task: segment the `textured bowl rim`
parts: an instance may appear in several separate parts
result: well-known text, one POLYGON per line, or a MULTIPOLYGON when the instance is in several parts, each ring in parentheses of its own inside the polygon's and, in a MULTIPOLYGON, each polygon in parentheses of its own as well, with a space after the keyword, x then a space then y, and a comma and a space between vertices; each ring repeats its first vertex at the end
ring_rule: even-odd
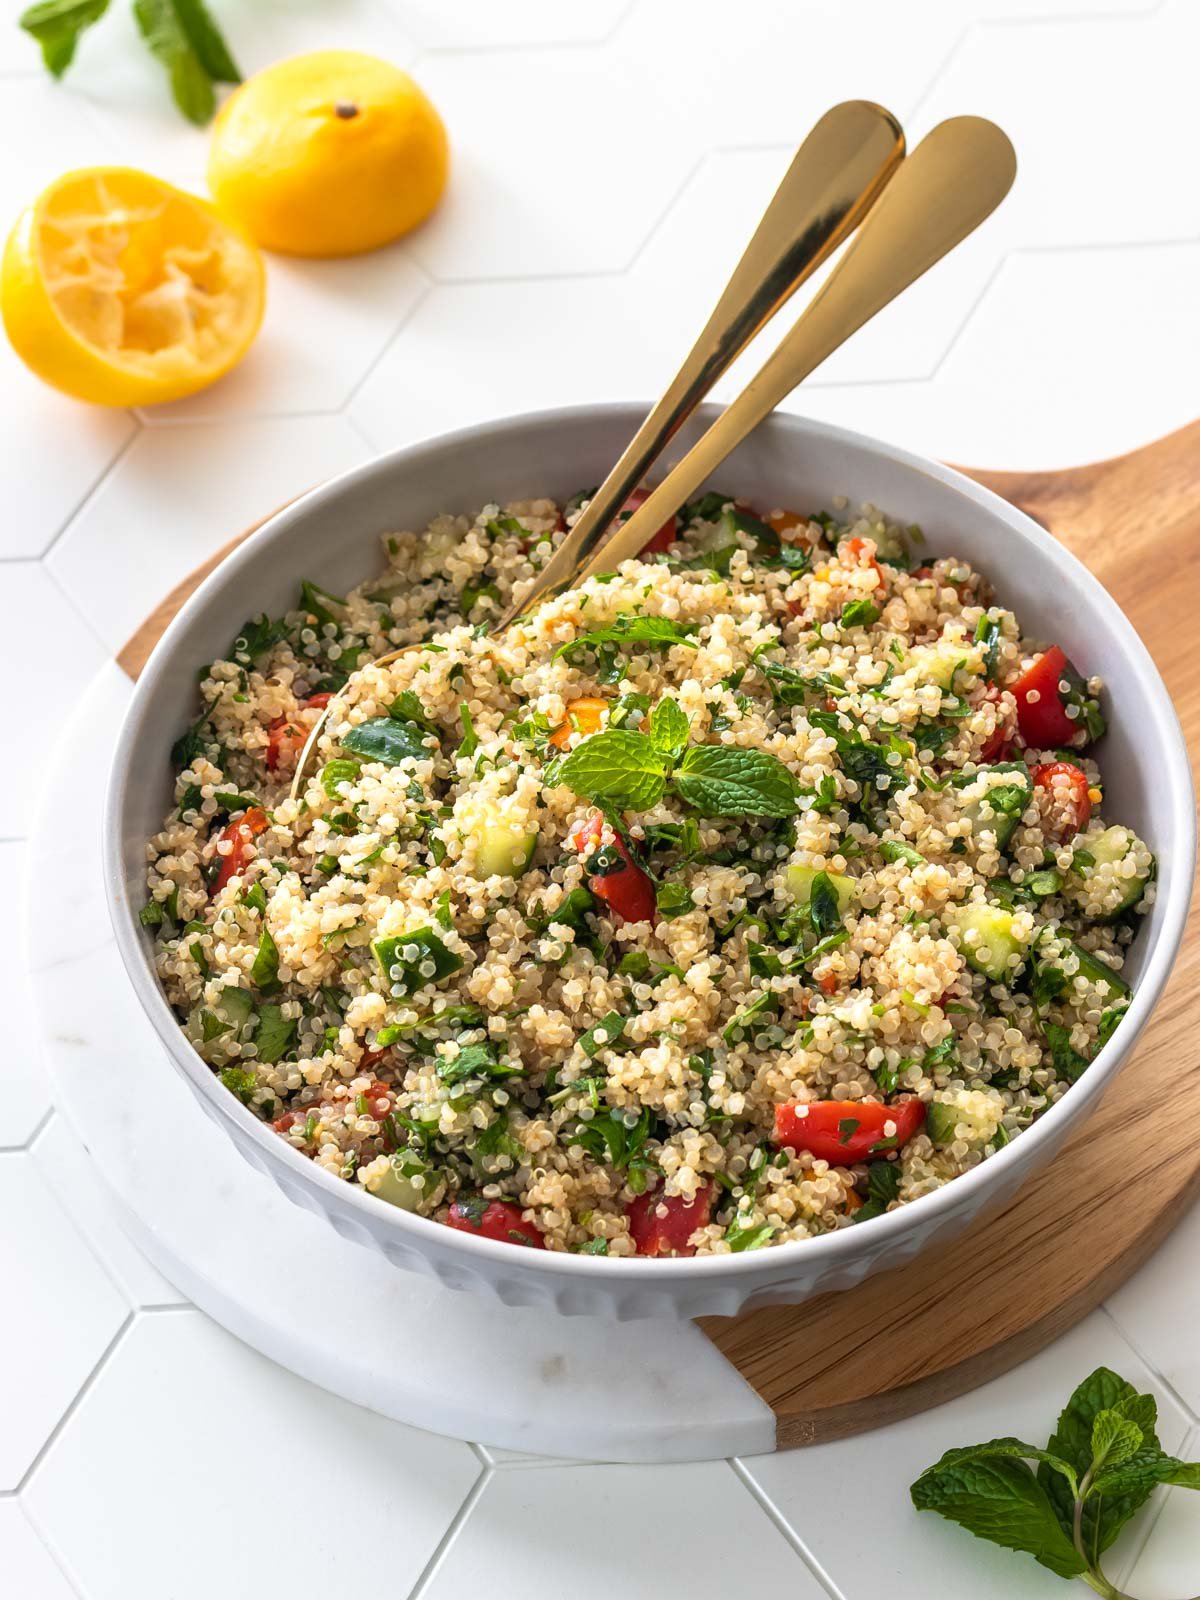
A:
MULTIPOLYGON (((491 1277, 495 1270, 612 1285, 700 1290, 705 1282, 740 1280, 776 1280, 804 1264, 827 1271, 864 1253, 878 1256, 915 1229, 933 1230, 939 1218, 986 1199, 985 1190, 1016 1162, 1030 1159, 1039 1143, 1055 1139, 1060 1122, 1080 1119, 1100 1097, 1133 1048, 1164 988, 1182 940, 1196 866, 1196 823, 1190 763, 1178 716, 1148 650, 1115 601, 1088 569, 1024 512, 953 468, 861 433, 791 413, 776 413, 761 426, 821 444, 858 448, 927 479, 994 518, 1024 545, 1032 545, 1052 576, 1083 601, 1088 617, 1116 640, 1139 682, 1139 715, 1151 722, 1161 751, 1171 814, 1171 843, 1175 866, 1168 896, 1157 898, 1149 918, 1158 936, 1123 1022, 1077 1083, 1021 1136, 976 1167, 930 1194, 862 1225, 760 1251, 681 1258, 596 1258, 567 1252, 524 1250, 381 1204, 360 1187, 328 1174, 291 1147, 230 1095, 188 1042, 147 961, 136 916, 125 895, 122 815, 138 733, 175 649, 192 618, 205 610, 213 589, 228 582, 264 545, 284 541, 293 523, 321 511, 332 514, 348 486, 413 465, 433 450, 469 451, 483 437, 523 436, 576 420, 626 420, 632 433, 649 407, 628 401, 554 407, 487 420, 417 441, 345 470, 269 517, 206 577, 166 630, 137 681, 113 754, 104 805, 103 862, 106 895, 118 949, 135 992, 173 1063, 212 1111, 258 1145, 265 1162, 318 1189, 331 1205, 359 1214, 369 1233, 389 1232, 423 1255, 429 1245, 477 1262, 491 1277)), ((709 403, 697 414, 710 420, 724 408, 709 403)))

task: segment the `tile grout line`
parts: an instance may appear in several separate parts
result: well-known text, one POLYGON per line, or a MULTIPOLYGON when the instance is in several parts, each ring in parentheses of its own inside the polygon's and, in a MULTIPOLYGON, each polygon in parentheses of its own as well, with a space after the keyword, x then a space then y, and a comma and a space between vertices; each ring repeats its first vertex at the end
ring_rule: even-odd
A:
POLYGON ((1179 1408, 1192 1429, 1200 1428, 1200 1416, 1172 1383, 1146 1353, 1110 1308, 1109 1302, 1105 1301, 1098 1308, 1108 1320, 1121 1339, 1125 1342, 1166 1390, 1169 1396, 1179 1408))
POLYGON ((336 414, 346 418, 350 417, 350 407, 402 334, 408 327, 418 312, 439 286, 438 281, 419 263, 414 263, 426 281, 411 305, 363 371, 347 392, 336 414))
MULTIPOLYGON (((45 1184, 51 1202, 60 1212, 73 1232, 79 1243, 123 1305, 127 1307, 130 1319, 140 1310, 131 1293, 120 1280, 115 1270, 76 1220, 73 1214, 62 1202, 49 1183, 47 1174, 36 1152, 36 1146, 52 1123, 61 1118, 53 1103, 25 1147, 25 1152, 33 1162, 39 1180, 45 1184)), ((82 1148, 89 1163, 93 1158, 84 1144, 82 1148)), ((75 1137, 68 1122, 62 1119, 71 1137, 75 1137)), ((124 1328, 124 1323, 116 1336, 119 1338, 124 1328)))
MULTIPOLYGON (((407 1600, 419 1600, 426 1591, 446 1555, 477 1504, 495 1471, 490 1465, 484 1464, 483 1469, 454 1514, 437 1544, 408 1593, 407 1600)), ((473 1452, 476 1446, 469 1445, 473 1452)))
POLYGON ((100 474, 92 483, 67 515, 49 543, 36 560, 48 570, 47 559, 67 532, 113 474, 144 430, 140 421, 133 412, 129 410, 128 414, 134 424, 132 432, 100 474))
MULTIPOLYGON (((1159 1496, 1152 1515, 1144 1520, 1144 1526, 1139 1530, 1140 1536, 1126 1561, 1122 1564, 1119 1581, 1122 1587, 1127 1584, 1133 1572, 1145 1553, 1164 1512, 1169 1491, 1167 1486, 1157 1485, 1164 1490, 1159 1496)), ((1189 1430, 1180 1447, 1182 1458, 1186 1460, 1193 1442, 1200 1443, 1200 1427, 1189 1430)))
POLYGON ((81 1600, 86 1600, 86 1592, 63 1557, 59 1553, 49 1539, 47 1534, 27 1507, 18 1499, 19 1513, 24 1519, 34 1537, 45 1552, 48 1559, 59 1573, 72 1592, 81 1600))
POLYGON ((137 1317, 137 1312, 130 1309, 96 1362, 76 1391, 73 1397, 19 1480, 16 1487, 17 1495, 22 1494, 75 1413, 93 1387, 137 1317))
POLYGON ((844 1594, 769 1498, 752 1477, 741 1458, 731 1456, 726 1463, 748 1492, 831 1600, 845 1600, 844 1594))

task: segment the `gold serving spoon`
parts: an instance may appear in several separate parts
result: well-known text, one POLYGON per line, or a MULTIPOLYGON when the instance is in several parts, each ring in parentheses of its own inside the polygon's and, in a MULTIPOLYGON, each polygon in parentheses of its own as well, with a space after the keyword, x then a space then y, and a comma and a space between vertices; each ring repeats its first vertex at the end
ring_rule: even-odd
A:
MULTIPOLYGON (((939 123, 906 159, 815 296, 761 370, 634 513, 578 554, 569 577, 572 585, 638 555, 663 523, 675 514, 740 442, 806 377, 871 318, 980 225, 1007 195, 1016 174, 1016 158, 1009 139, 996 125, 982 118, 962 116, 939 123)), ((565 554, 570 536, 554 558, 565 554)))
MULTIPOLYGON (((850 101, 835 106, 821 118, 799 148, 708 321, 674 379, 519 606, 511 606, 490 630, 495 634, 532 610, 547 595, 570 587, 588 555, 666 444, 736 357, 794 293, 862 221, 904 159, 905 143, 901 126, 887 110, 868 101, 850 101)), ((295 800, 329 712, 327 706, 310 732, 298 759, 289 794, 295 800)), ((373 665, 386 666, 415 646, 406 646, 377 658, 373 665)))

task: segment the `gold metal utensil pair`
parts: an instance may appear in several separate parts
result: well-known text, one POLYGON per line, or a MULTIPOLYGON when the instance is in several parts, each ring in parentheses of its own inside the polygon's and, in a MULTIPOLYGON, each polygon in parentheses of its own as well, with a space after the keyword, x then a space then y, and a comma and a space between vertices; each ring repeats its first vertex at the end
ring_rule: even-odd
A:
MULTIPOLYGON (((729 454, 797 385, 866 322, 973 231, 1006 196, 1016 172, 1015 154, 1004 132, 983 118, 959 117, 940 123, 907 158, 901 125, 883 107, 853 100, 830 109, 803 142, 704 328, 674 379, 519 605, 511 605, 491 630, 498 633, 533 610, 541 601, 641 553, 657 528, 673 516, 729 454), (742 350, 795 292, 857 228, 857 234, 800 317, 755 377, 633 514, 615 525, 614 518, 678 429, 742 350)), ((290 790, 295 799, 328 713, 328 707, 307 737, 290 790)), ((399 657, 401 649, 379 659, 384 665, 399 657)))

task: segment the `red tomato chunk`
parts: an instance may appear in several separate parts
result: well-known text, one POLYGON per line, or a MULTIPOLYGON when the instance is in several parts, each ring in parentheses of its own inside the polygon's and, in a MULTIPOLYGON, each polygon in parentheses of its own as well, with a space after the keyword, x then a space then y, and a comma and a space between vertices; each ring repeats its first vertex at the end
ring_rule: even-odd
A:
POLYGON ((630 1234, 640 1256, 690 1256, 695 1254, 695 1247, 688 1244, 692 1234, 709 1223, 714 1197, 714 1185, 706 1185, 690 1203, 684 1196, 662 1196, 655 1192, 646 1193, 633 1200, 627 1208, 630 1234))
MULTIPOLYGON (((656 901, 653 883, 636 864, 624 840, 614 832, 611 848, 623 864, 602 873, 589 873, 589 888, 596 897, 606 903, 619 921, 655 923, 656 919, 656 901)), ((600 813, 596 813, 573 834, 573 842, 583 857, 592 858, 601 848, 604 819, 600 813)))
MULTIPOLYGON (((672 517, 662 525, 643 548, 642 556, 665 552, 674 541, 677 535, 677 519, 672 517)), ((615 520, 616 525, 625 520, 642 506, 650 496, 650 492, 644 489, 637 489, 632 492, 615 520)))
POLYGON ((774 1142, 778 1146, 808 1153, 833 1165, 845 1167, 906 1144, 924 1125, 925 1107, 918 1099, 910 1099, 891 1105, 859 1101, 788 1102, 775 1108, 774 1142))
POLYGON ((1035 749, 1053 748, 1072 742, 1084 726, 1081 720, 1068 717, 1063 694, 1059 686, 1074 670, 1061 647, 1051 646, 1010 688, 1017 702, 1019 729, 1027 747, 1035 749))
POLYGON ((221 864, 212 885, 211 895, 215 896, 234 876, 240 874, 254 854, 253 838, 265 830, 269 825, 265 811, 257 807, 250 807, 238 821, 229 823, 219 836, 219 841, 229 842, 232 847, 227 854, 218 853, 217 859, 221 864))
POLYGON ((541 1249, 545 1248, 543 1237, 537 1228, 524 1220, 521 1207, 513 1203, 497 1201, 485 1202, 481 1196, 457 1200, 450 1206, 447 1225, 457 1230, 476 1234, 493 1240, 541 1249))
POLYGON ((1089 782, 1084 772, 1072 763, 1054 762, 1036 765, 1031 772, 1034 786, 1050 792, 1060 804, 1064 826, 1059 832, 1059 837, 1070 837, 1087 827, 1092 811, 1092 802, 1089 782))

